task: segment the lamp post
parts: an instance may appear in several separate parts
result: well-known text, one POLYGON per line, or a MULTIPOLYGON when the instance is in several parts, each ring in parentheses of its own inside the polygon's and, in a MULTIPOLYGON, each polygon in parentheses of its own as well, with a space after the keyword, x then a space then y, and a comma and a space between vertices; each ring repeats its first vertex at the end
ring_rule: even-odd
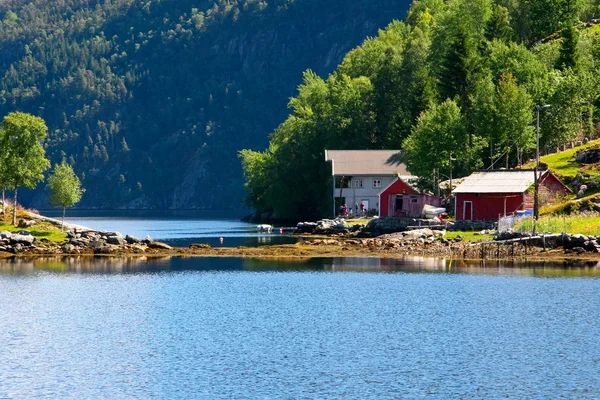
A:
POLYGON ((540 110, 545 109, 552 106, 548 104, 543 105, 536 105, 536 109, 537 113, 536 118, 536 160, 534 170, 534 206, 533 215, 533 234, 535 237, 537 226, 537 221, 539 217, 539 207, 538 203, 539 199, 539 181, 538 177, 539 163, 539 122, 540 110))
POLYGON ((452 182, 452 169, 453 167, 452 162, 457 160, 455 159, 457 158, 453 158, 451 153, 449 160, 449 173, 450 193, 450 195, 453 189, 452 182))

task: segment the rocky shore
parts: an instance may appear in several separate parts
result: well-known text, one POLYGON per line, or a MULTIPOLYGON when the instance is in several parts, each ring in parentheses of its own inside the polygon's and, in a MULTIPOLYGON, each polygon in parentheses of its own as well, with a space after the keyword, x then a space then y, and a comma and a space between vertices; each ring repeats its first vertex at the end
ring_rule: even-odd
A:
POLYGON ((459 235, 451 239, 445 237, 447 231, 438 227, 409 229, 404 231, 380 234, 361 225, 346 225, 340 220, 324 220, 316 223, 304 223, 298 225, 299 242, 293 245, 230 248, 209 246, 201 243, 192 245, 188 248, 176 248, 149 238, 141 239, 116 232, 103 232, 77 226, 68 226, 67 239, 64 243, 51 242, 44 238, 38 238, 25 229, 16 232, 0 231, 0 257, 64 255, 102 256, 191 256, 273 258, 308 257, 363 257, 396 258, 407 256, 426 256, 456 259, 490 260, 495 259, 554 259, 561 258, 600 259, 600 238, 581 235, 543 235, 533 237, 517 233, 505 233, 498 235, 492 240, 487 239, 478 242, 466 241, 459 235))
POLYGON ((228 248, 224 247, 212 247, 206 244, 196 244, 186 248, 174 248, 163 243, 145 239, 141 240, 128 235, 123 236, 115 232, 72 232, 68 241, 60 245, 49 244, 28 235, 0 233, 0 242, 5 250, 0 250, 0 254, 7 256, 107 256, 148 256, 152 257, 173 256, 242 257, 255 258, 365 257, 388 258, 401 258, 407 256, 424 256, 454 259, 489 260, 510 259, 514 260, 581 259, 600 259, 598 240, 582 235, 551 235, 536 237, 515 237, 504 240, 473 242, 464 241, 460 236, 453 239, 444 239, 444 232, 425 228, 416 230, 386 234, 371 238, 347 237, 343 235, 321 236, 304 236, 294 245, 228 248))
POLYGON ((65 243, 59 244, 54 243, 44 238, 39 239, 26 230, 22 230, 16 233, 5 231, 0 232, 0 252, 11 254, 102 254, 125 253, 144 253, 150 250, 172 250, 172 247, 164 243, 155 241, 149 238, 141 240, 128 234, 124 237, 118 232, 104 232, 89 230, 77 232, 77 230, 67 232, 68 239, 65 243))

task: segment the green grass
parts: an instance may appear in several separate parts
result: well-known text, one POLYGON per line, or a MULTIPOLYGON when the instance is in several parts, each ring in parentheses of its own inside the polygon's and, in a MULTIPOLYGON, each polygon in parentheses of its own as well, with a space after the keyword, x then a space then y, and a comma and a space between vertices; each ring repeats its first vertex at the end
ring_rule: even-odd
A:
POLYGON ((566 177, 573 177, 580 173, 588 173, 592 177, 600 177, 600 171, 596 165, 589 165, 583 166, 575 161, 575 154, 580 150, 592 147, 600 146, 600 139, 596 139, 584 145, 576 147, 560 152, 544 156, 540 158, 541 162, 548 164, 549 169, 554 173, 566 177))
MULTIPOLYGON (((600 166, 595 164, 583 165, 577 163, 575 157, 577 152, 587 148, 600 147, 600 139, 596 139, 584 145, 556 153, 540 157, 540 161, 547 164, 550 171, 561 177, 569 177, 573 178, 579 174, 588 174, 590 178, 584 178, 583 184, 588 179, 600 180, 600 166)), ((540 215, 547 215, 570 210, 577 203, 591 199, 597 195, 597 189, 591 189, 586 192, 586 197, 579 199, 575 199, 575 195, 570 195, 561 201, 552 204, 544 205, 540 208, 540 215)), ((523 166, 526 168, 534 168, 534 163, 533 161, 523 166)))
MULTIPOLYGON (((7 207, 5 214, 0 216, 0 231, 16 232, 25 230, 29 232, 38 239, 45 238, 52 242, 59 243, 65 242, 67 238, 66 232, 62 232, 60 228, 48 222, 39 222, 35 225, 29 228, 22 228, 16 227, 11 224, 12 218, 12 207, 7 207)), ((31 219, 26 211, 19 208, 17 210, 17 220, 24 219, 31 219)))
POLYGON ((14 233, 20 231, 25 230, 29 232, 38 239, 45 238, 52 242, 61 243, 67 240, 66 232, 61 232, 59 228, 47 223, 40 223, 36 225, 29 228, 19 228, 9 224, 0 224, 0 231, 8 231, 14 233))
POLYGON ((447 232, 444 238, 449 239, 453 239, 460 235, 465 241, 471 241, 475 242, 484 239, 493 239, 493 235, 483 234, 479 234, 479 231, 468 231, 464 232, 456 231, 447 232))
POLYGON ((362 225, 366 225, 373 219, 371 218, 349 218, 351 219, 346 219, 344 220, 344 224, 347 226, 352 226, 357 224, 362 225))
MULTIPOLYGON (((559 233, 580 234, 596 236, 600 235, 600 215, 593 213, 583 213, 571 215, 555 216, 550 215, 546 216, 541 216, 537 224, 537 232, 559 233)), ((532 232, 533 228, 533 220, 529 218, 522 220, 514 229, 526 232, 532 232)))

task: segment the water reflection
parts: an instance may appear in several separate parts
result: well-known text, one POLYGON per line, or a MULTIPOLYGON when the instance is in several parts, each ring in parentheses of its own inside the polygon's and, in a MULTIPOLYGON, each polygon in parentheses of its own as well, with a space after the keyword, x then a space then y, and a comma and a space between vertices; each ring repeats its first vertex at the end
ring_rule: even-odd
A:
POLYGON ((600 277, 600 261, 541 262, 511 261, 480 262, 476 261, 460 261, 423 257, 405 257, 400 259, 356 258, 339 257, 333 258, 275 258, 253 259, 229 257, 104 257, 70 256, 64 257, 13 258, 0 260, 0 274, 11 275, 25 275, 46 272, 57 274, 120 274, 201 271, 302 271, 388 273, 415 273, 493 275, 509 275, 551 277, 600 277))
POLYGON ((331 267, 333 271, 364 271, 418 273, 451 273, 497 275, 507 275, 560 277, 579 276, 600 276, 600 261, 575 260, 562 262, 550 261, 487 261, 465 260, 449 260, 437 258, 408 256, 401 259, 353 258, 334 258, 331 267))

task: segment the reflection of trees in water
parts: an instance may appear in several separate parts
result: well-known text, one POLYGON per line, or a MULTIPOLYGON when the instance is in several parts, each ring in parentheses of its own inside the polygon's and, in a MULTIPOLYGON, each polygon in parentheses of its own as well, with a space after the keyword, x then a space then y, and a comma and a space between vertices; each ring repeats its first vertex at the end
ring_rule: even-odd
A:
POLYGON ((211 270, 284 271, 348 271, 365 272, 448 273, 480 275, 509 275, 551 277, 600 277, 600 261, 498 261, 450 260, 428 257, 407 256, 403 258, 395 259, 361 257, 355 258, 338 257, 332 258, 250 258, 244 259, 233 257, 214 258, 210 257, 149 257, 145 256, 127 257, 95 256, 65 256, 63 257, 48 257, 0 259, 0 274, 27 275, 42 271, 53 273, 109 274, 148 273, 167 271, 198 270, 202 271, 211 270))
POLYGON ((449 273, 483 275, 510 275, 552 277, 571 277, 600 276, 600 262, 575 260, 571 261, 519 261, 515 260, 491 261, 467 260, 448 260, 440 258, 411 256, 396 259, 374 258, 347 258, 343 257, 330 259, 329 263, 323 267, 328 270, 337 271, 391 272, 420 273, 449 273))
POLYGON ((396 259, 386 258, 351 258, 339 257, 333 258, 327 267, 333 271, 343 271, 386 272, 418 272, 435 271, 442 272, 447 271, 447 263, 445 259, 429 257, 423 257, 408 256, 396 259))
POLYGON ((46 257, 24 258, 15 258, 0 260, 0 273, 7 274, 23 274, 34 273, 38 271, 45 271, 55 273, 88 273, 99 274, 130 273, 146 271, 153 271, 168 270, 170 266, 170 257, 147 257, 143 256, 133 257, 98 257, 76 256, 69 256, 67 257, 46 257))
POLYGON ((491 261, 471 260, 462 260, 458 261, 450 261, 452 272, 470 274, 535 276, 542 277, 577 277, 600 276, 600 262, 588 260, 560 260, 538 261, 516 260, 495 260, 491 261))

